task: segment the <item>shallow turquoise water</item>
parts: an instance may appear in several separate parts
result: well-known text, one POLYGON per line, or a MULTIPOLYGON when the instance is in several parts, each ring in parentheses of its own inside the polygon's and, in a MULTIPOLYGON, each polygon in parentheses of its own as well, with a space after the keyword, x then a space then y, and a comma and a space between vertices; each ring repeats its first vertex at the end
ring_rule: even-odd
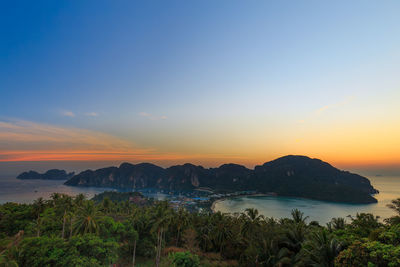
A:
MULTIPOLYGON (((345 217, 349 215, 355 215, 356 213, 365 212, 372 213, 383 218, 387 218, 395 214, 386 205, 393 199, 400 197, 400 177, 371 177, 370 180, 374 187, 381 192, 375 196, 378 200, 378 203, 361 205, 326 202, 305 199, 284 197, 246 197, 229 199, 216 203, 215 210, 227 213, 241 212, 248 208, 256 208, 263 216, 278 218, 290 217, 291 210, 296 208, 302 211, 309 217, 308 221, 315 220, 323 224, 329 222, 332 217, 345 217)), ((351 221, 348 217, 346 220, 351 221)))

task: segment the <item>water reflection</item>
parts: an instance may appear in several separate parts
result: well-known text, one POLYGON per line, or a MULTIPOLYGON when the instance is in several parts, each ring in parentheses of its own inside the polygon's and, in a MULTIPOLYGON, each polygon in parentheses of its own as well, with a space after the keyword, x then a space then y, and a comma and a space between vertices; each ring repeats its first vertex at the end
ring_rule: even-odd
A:
MULTIPOLYGON (((326 202, 296 198, 278 197, 247 197, 230 199, 216 203, 215 210, 228 213, 242 212, 247 208, 256 208, 264 216, 277 218, 290 217, 291 210, 296 208, 302 211, 309 217, 308 221, 315 220, 323 224, 329 222, 332 217, 346 217, 350 215, 354 216, 358 212, 372 213, 383 218, 387 218, 394 215, 394 212, 385 206, 392 200, 400 197, 400 177, 376 177, 370 179, 375 188, 379 189, 380 193, 374 197, 378 198, 378 203, 361 205, 326 202)), ((347 218, 348 222, 351 219, 347 218)))
MULTIPOLYGON (((67 186, 63 184, 66 181, 55 180, 57 181, 43 180, 19 180, 15 178, 0 178, 0 203, 12 202, 23 203, 30 203, 41 196, 45 199, 49 199, 52 193, 56 192, 66 194, 73 196, 82 193, 88 198, 92 198, 96 194, 106 191, 116 191, 116 189, 110 188, 86 187, 81 187, 67 186)), ((146 196, 161 200, 167 198, 166 194, 159 193, 156 190, 148 192, 148 191, 144 193, 146 196)), ((132 191, 130 190, 117 190, 120 191, 132 191)))

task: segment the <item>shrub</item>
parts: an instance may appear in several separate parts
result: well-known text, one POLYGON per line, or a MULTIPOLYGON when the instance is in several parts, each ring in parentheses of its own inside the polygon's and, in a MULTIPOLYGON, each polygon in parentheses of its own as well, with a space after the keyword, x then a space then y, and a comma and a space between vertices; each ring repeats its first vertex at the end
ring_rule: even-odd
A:
POLYGON ((189 252, 178 252, 174 253, 170 253, 169 257, 172 261, 173 265, 177 267, 196 267, 200 266, 200 261, 198 256, 189 252))

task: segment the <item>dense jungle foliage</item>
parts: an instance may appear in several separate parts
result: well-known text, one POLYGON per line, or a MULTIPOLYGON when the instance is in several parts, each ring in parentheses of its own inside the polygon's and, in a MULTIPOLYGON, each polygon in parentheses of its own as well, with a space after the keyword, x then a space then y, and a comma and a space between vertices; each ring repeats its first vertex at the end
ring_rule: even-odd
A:
POLYGON ((314 221, 308 222, 307 217, 299 210, 292 210, 292 218, 279 219, 265 218, 253 209, 247 209, 244 213, 231 215, 216 213, 189 213, 183 209, 173 210, 167 202, 155 202, 150 205, 139 207, 126 201, 122 202, 114 202, 106 197, 98 204, 80 195, 75 197, 54 193, 50 200, 37 199, 33 204, 6 203, 0 206, 0 266, 126 266, 347 266, 400 266, 400 199, 394 200, 390 206, 398 215, 381 222, 372 214, 358 214, 352 218, 335 218, 324 227, 314 221))

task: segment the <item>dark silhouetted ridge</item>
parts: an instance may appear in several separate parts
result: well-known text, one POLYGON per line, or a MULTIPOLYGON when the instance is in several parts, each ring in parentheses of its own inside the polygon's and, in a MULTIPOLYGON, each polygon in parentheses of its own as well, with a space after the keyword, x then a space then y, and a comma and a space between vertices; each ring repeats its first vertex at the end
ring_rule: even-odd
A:
POLYGON ((217 168, 205 168, 188 163, 183 165, 172 166, 166 169, 149 163, 134 164, 123 163, 118 167, 111 167, 99 169, 94 171, 88 170, 75 175, 65 183, 66 185, 126 188, 136 189, 147 188, 155 188, 178 191, 191 190, 201 187, 208 187, 217 192, 254 191, 261 193, 273 192, 279 195, 285 196, 300 197, 329 201, 353 203, 373 203, 378 201, 371 195, 379 192, 373 188, 368 179, 359 175, 337 169, 331 165, 318 159, 314 159, 304 156, 289 155, 263 164, 252 170, 237 164, 224 164, 217 168))
POLYGON ((69 179, 74 176, 74 172, 68 173, 64 170, 52 169, 42 174, 39 173, 35 171, 32 171, 24 172, 17 176, 17 179, 34 179, 53 180, 65 180, 69 179))

